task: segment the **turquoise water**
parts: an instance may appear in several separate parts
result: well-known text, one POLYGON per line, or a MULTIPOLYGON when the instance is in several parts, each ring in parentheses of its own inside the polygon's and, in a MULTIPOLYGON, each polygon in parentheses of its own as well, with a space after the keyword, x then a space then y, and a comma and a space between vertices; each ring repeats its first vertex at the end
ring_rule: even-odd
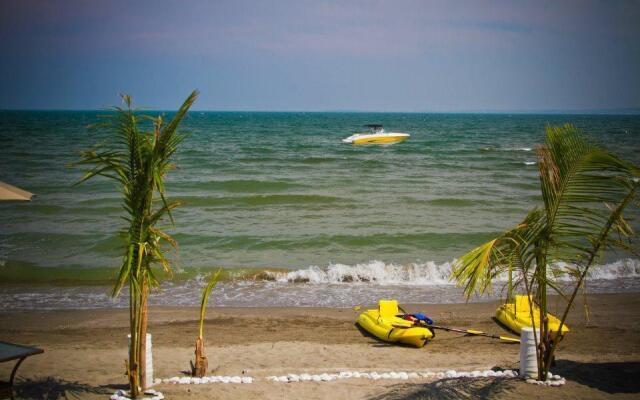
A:
MULTIPOLYGON (((213 267, 222 266, 242 272, 277 268, 306 271, 300 281, 331 280, 330 271, 341 268, 388 275, 390 267, 398 280, 420 278, 444 283, 449 261, 516 223, 539 201, 534 148, 543 140, 545 124, 574 123, 625 158, 640 164, 640 116, 417 114, 375 113, 289 113, 191 112, 182 129, 189 133, 176 157, 178 168, 168 176, 167 189, 170 198, 183 200, 185 205, 175 212, 176 227, 168 229, 181 245, 172 258, 179 277, 192 278, 213 267), (383 123, 388 130, 411 133, 411 139, 389 147, 351 146, 340 141, 366 123, 383 123), (313 271, 326 277, 313 278, 313 271)), ((0 276, 13 283, 54 280, 59 284, 104 283, 119 262, 120 240, 115 233, 124 226, 117 188, 108 180, 95 180, 73 188, 82 171, 66 166, 78 159, 78 152, 106 138, 105 134, 86 129, 102 112, 0 112, 0 179, 37 194, 31 203, 0 203, 0 276)))

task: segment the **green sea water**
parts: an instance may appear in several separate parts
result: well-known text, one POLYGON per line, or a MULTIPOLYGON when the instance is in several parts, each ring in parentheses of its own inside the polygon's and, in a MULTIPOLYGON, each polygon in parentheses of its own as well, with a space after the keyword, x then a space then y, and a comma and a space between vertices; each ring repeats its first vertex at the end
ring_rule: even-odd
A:
MULTIPOLYGON (((175 158, 177 168, 167 178, 168 197, 185 202, 175 213, 176 227, 165 226, 179 243, 179 250, 171 255, 178 277, 191 278, 220 265, 240 276, 249 276, 265 269, 308 270, 314 266, 326 273, 328 266, 398 265, 441 266, 519 221, 540 200, 534 148, 543 141, 545 125, 573 123, 622 156, 640 164, 640 116, 340 113, 191 112, 181 127, 187 136, 175 158), (412 134, 406 142, 389 146, 352 146, 340 141, 366 123, 383 123, 386 129, 412 134)), ((105 112, 4 112, 0 112, 0 179, 37 194, 31 203, 0 202, 0 278, 11 283, 55 282, 68 285, 106 282, 118 265, 122 248, 117 232, 125 226, 119 193, 113 182, 98 179, 73 187, 83 172, 67 165, 79 159, 78 153, 108 138, 107 133, 86 129, 105 112)))

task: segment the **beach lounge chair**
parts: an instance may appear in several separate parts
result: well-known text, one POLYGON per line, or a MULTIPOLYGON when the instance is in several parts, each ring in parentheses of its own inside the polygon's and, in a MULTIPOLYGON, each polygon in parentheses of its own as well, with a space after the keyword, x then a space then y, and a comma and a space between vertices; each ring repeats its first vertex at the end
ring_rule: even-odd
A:
POLYGON ((6 362, 16 360, 18 360, 12 371, 8 382, 0 381, 0 386, 12 387, 14 382, 15 376, 18 369, 22 362, 28 357, 34 355, 43 353, 45 351, 38 348, 25 346, 6 342, 0 341, 0 362, 6 362))

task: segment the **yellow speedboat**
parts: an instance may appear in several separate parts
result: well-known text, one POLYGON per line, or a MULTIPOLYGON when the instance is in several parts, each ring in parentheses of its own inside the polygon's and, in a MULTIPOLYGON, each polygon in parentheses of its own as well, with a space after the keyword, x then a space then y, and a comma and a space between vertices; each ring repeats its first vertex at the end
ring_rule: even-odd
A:
POLYGON ((401 313, 396 300, 380 300, 378 309, 365 311, 358 316, 357 323, 365 330, 376 337, 384 341, 400 343, 420 348, 424 346, 428 340, 434 337, 433 331, 423 326, 416 326, 412 322, 396 316, 401 313))
POLYGON ((406 133, 390 132, 386 132, 383 127, 383 125, 377 124, 364 125, 368 130, 368 132, 358 133, 352 135, 342 140, 344 143, 359 144, 391 144, 401 142, 407 139, 410 135, 406 133))
MULTIPOLYGON (((516 295, 513 303, 507 303, 500 306, 496 312, 496 319, 514 332, 521 333, 522 328, 533 326, 531 319, 530 308, 530 300, 528 296, 524 295, 516 295)), ((549 330, 552 336, 556 335, 561 321, 555 316, 551 314, 547 314, 549 321, 549 330)), ((533 308, 534 320, 536 329, 540 328, 540 309, 533 303, 533 308)), ((561 335, 565 335, 569 330, 566 324, 563 324, 561 335)))

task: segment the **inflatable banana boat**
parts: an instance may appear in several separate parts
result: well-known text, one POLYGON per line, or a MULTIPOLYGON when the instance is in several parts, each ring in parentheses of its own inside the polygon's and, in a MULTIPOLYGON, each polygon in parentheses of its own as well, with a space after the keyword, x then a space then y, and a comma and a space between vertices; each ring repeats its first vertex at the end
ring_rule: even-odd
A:
MULTIPOLYGON (((531 318, 530 307, 530 300, 528 296, 524 295, 516 295, 513 303, 507 303, 500 306, 496 312, 496 319, 512 331, 520 335, 522 328, 533 326, 531 318)), ((549 321, 549 330, 552 336, 556 335, 561 321, 555 316, 551 314, 547 314, 549 321)), ((532 304, 533 308, 534 320, 536 329, 540 328, 540 309, 534 304, 532 304)), ((569 330, 566 324, 563 324, 561 335, 565 335, 569 330)))
POLYGON ((397 316, 401 314, 396 300, 380 300, 378 309, 368 310, 360 314, 357 319, 357 323, 365 330, 374 336, 386 342, 399 343, 420 348, 424 346, 426 342, 434 337, 433 329, 423 326, 416 326, 413 321, 410 321, 397 316))

